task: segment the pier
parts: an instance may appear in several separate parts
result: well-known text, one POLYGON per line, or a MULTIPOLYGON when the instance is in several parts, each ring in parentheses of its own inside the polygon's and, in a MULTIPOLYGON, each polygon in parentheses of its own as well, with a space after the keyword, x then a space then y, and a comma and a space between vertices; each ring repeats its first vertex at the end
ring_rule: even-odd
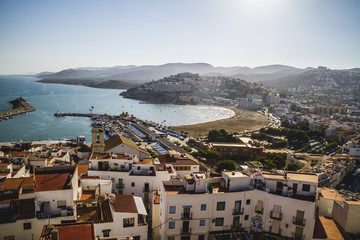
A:
POLYGON ((97 116, 100 114, 95 114, 79 113, 69 113, 58 112, 54 113, 54 116, 59 117, 71 116, 74 117, 89 117, 91 118, 95 116, 97 116))
POLYGON ((29 112, 35 111, 36 109, 26 102, 26 100, 20 97, 14 100, 10 101, 11 106, 12 104, 12 109, 10 110, 1 111, 0 114, 0 120, 3 119, 7 120, 7 119, 11 118, 15 115, 21 114, 29 112))

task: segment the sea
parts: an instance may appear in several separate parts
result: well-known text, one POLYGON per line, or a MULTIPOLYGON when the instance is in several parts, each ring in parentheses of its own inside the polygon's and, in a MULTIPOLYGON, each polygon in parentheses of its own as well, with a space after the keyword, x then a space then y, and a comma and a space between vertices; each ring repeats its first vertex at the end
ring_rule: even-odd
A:
POLYGON ((229 109, 215 106, 199 105, 152 104, 132 99, 124 98, 118 94, 126 90, 93 88, 82 86, 43 83, 37 82, 39 78, 24 76, 8 76, 0 75, 0 111, 11 109, 10 101, 22 96, 32 107, 36 108, 36 111, 25 114, 20 114, 8 120, 0 120, 0 142, 47 140, 49 139, 54 140, 66 138, 75 138, 78 136, 84 136, 89 143, 91 140, 91 119, 83 117, 54 117, 56 111, 70 113, 93 113, 114 115, 118 115, 123 112, 127 112, 140 119, 151 121, 166 126, 187 125, 217 120, 232 117, 235 113, 229 109))

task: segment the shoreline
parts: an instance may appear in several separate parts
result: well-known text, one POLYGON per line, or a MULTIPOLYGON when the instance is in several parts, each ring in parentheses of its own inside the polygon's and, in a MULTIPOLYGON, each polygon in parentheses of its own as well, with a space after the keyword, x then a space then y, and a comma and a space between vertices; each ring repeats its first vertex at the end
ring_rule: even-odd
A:
POLYGON ((238 108, 234 107, 224 106, 218 106, 223 107, 231 110, 236 114, 231 117, 213 121, 195 124, 188 125, 170 126, 170 128, 176 131, 185 133, 192 137, 202 137, 207 136, 208 132, 213 129, 224 129, 230 133, 241 132, 245 130, 251 130, 263 127, 267 124, 267 118, 263 115, 256 112, 238 108))
POLYGON ((3 120, 8 120, 8 119, 13 117, 13 116, 30 112, 35 111, 36 109, 26 102, 26 100, 20 97, 16 99, 9 102, 12 106, 12 109, 8 110, 0 111, 0 120, 5 119, 3 120))

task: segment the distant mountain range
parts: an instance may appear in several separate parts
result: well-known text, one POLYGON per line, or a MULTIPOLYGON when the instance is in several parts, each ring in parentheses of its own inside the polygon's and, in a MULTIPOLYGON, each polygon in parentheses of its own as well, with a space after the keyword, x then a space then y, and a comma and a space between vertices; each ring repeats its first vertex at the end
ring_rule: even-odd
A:
MULTIPOLYGON (((136 66, 132 65, 126 66, 104 67, 88 67, 72 69, 68 69, 54 73, 45 72, 34 75, 42 79, 41 82, 54 83, 58 83, 83 85, 95 87, 122 88, 126 88, 154 80, 162 79, 167 76, 173 75, 184 72, 197 73, 206 76, 224 76, 242 79, 251 82, 257 82, 280 89, 284 89, 302 84, 307 80, 311 72, 318 69, 312 68, 301 69, 289 66, 276 64, 276 65, 261 66, 253 68, 245 67, 215 67, 206 63, 170 63, 162 65, 152 65, 136 66), (109 80, 112 84, 106 84, 109 80)), ((360 73, 360 68, 352 68, 354 69, 336 70, 338 71, 360 73)))

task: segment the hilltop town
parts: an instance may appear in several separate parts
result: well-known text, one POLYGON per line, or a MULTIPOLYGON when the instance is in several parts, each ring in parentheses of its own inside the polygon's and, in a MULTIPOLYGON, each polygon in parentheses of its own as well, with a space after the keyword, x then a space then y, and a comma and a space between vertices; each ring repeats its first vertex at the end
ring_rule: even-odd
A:
POLYGON ((0 143, 0 204, 1 208, 0 239, 58 239, 69 234, 82 234, 88 239, 295 239, 355 239, 359 234, 360 224, 356 217, 359 213, 360 199, 358 182, 360 175, 357 164, 360 154, 357 124, 351 124, 351 128, 345 128, 345 119, 356 123, 358 118, 342 107, 330 106, 305 109, 293 102, 287 101, 259 112, 268 117, 270 122, 263 128, 234 134, 223 130, 210 130, 206 138, 195 138, 155 123, 143 121, 125 112, 118 116, 92 114, 92 138, 89 143, 81 135, 77 139, 0 143))

